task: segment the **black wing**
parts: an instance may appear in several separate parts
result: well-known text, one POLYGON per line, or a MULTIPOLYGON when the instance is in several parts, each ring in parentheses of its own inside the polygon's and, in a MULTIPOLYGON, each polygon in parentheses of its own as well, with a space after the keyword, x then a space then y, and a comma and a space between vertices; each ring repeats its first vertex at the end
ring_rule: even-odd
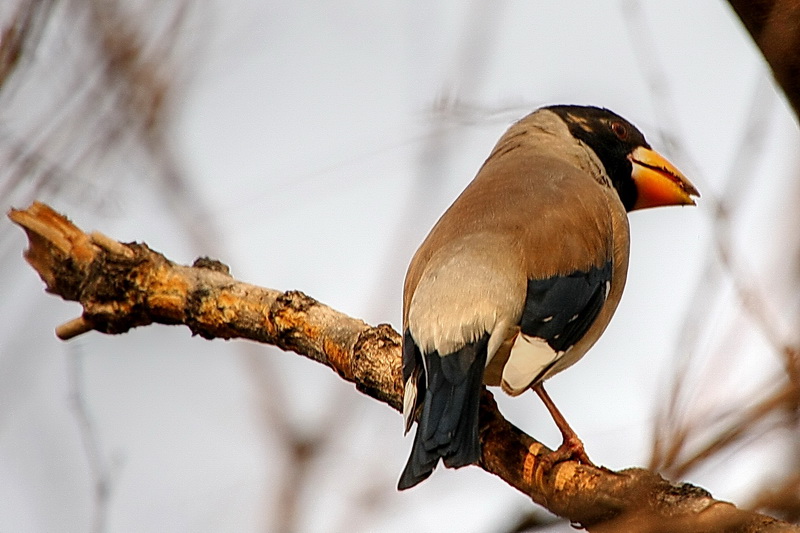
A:
POLYGON ((546 279, 536 279, 528 281, 526 301, 520 324, 520 328, 523 334, 544 339, 555 352, 564 352, 576 343, 584 336, 599 313, 607 297, 612 275, 612 264, 609 260, 603 267, 591 267, 588 271, 577 271, 567 275, 554 276, 546 279))

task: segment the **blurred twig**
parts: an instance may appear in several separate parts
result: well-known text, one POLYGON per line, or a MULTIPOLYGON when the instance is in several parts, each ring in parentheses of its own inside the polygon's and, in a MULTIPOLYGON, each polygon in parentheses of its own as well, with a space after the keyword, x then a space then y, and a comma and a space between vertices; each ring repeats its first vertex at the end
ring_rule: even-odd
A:
MULTIPOLYGON (((703 199, 709 203, 714 216, 714 248, 707 253, 704 266, 684 321, 683 334, 677 346, 675 359, 678 363, 673 373, 672 386, 661 413, 656 418, 651 467, 666 471, 675 476, 685 475, 689 465, 696 466, 699 457, 708 457, 708 449, 719 449, 722 442, 732 442, 732 436, 742 436, 746 427, 738 427, 747 419, 748 427, 754 423, 751 407, 761 402, 746 398, 739 399, 747 404, 728 411, 734 416, 706 413, 705 417, 727 420, 726 426, 718 430, 716 435, 705 439, 709 444, 694 452, 686 452, 687 445, 698 432, 707 432, 710 427, 718 427, 699 417, 697 412, 690 416, 688 403, 692 396, 688 388, 688 370, 694 360, 700 357, 698 346, 701 336, 701 326, 711 314, 711 310, 723 295, 724 282, 733 283, 737 290, 740 302, 748 312, 751 319, 769 329, 769 320, 762 316, 765 306, 756 304, 764 298, 752 284, 752 276, 745 273, 745 268, 731 246, 730 228, 731 220, 746 198, 747 184, 752 184, 758 154, 762 151, 769 108, 763 105, 766 89, 765 83, 761 81, 753 96, 750 116, 745 123, 745 128, 721 196, 708 195, 703 199), (683 460, 678 458, 688 453, 689 457, 683 460), (737 416, 746 412, 748 416, 741 418, 737 416)), ((774 332, 766 330, 766 338, 774 338, 774 332)), ((718 374, 712 370, 709 379, 718 379, 718 374)), ((729 358, 731 354, 720 352, 720 357, 729 358)), ((698 394, 703 387, 702 380, 697 387, 698 394)), ((766 404, 773 405, 767 397, 762 401, 766 404)))
MULTIPOLYGON (((446 169, 451 156, 451 142, 454 133, 445 120, 456 115, 462 99, 478 92, 486 77, 485 73, 491 65, 491 51, 503 12, 503 5, 487 0, 471 3, 465 22, 465 28, 450 62, 451 72, 444 74, 445 83, 434 105, 434 112, 430 117, 424 143, 417 156, 416 171, 409 194, 401 211, 405 215, 396 223, 395 236, 388 241, 414 240, 414 246, 434 222, 421 215, 431 212, 431 202, 440 196, 439 192, 446 181, 446 169)), ((382 267, 376 270, 381 273, 372 292, 375 296, 369 306, 376 308, 386 304, 386 287, 397 286, 403 275, 402 268, 407 264, 408 258, 399 256, 397 251, 407 249, 403 247, 389 246, 382 267)))
POLYGON ((41 35, 42 24, 47 18, 48 13, 54 2, 46 0, 29 0, 18 3, 15 12, 0 31, 0 88, 4 87, 7 81, 16 69, 23 58, 32 54, 27 50, 35 49, 41 35))
MULTIPOLYGON (((773 107, 768 83, 761 78, 754 92, 750 112, 720 195, 705 194, 703 199, 713 215, 713 247, 709 252, 686 314, 677 347, 671 387, 656 417, 650 467, 679 478, 711 459, 728 451, 738 444, 763 439, 781 428, 796 432, 800 387, 797 349, 781 329, 781 322, 786 322, 773 305, 749 264, 748 256, 735 247, 732 228, 737 221, 744 218, 748 198, 756 187, 757 165, 764 151, 773 107), (730 403, 712 400, 707 392, 725 378, 720 370, 728 368, 741 344, 735 340, 744 325, 753 325, 783 363, 781 373, 753 377, 754 387, 730 403), (713 308, 731 304, 726 294, 731 287, 742 313, 736 313, 721 336, 722 340, 711 358, 705 360, 705 370, 698 372, 703 359, 700 348, 713 308), (703 409, 697 407, 701 398, 707 407, 703 409)), ((673 150, 680 153, 679 160, 687 160, 688 154, 682 143, 670 82, 658 58, 640 1, 627 0, 623 11, 635 43, 641 68, 650 87, 660 124, 666 125, 673 150)), ((773 38, 780 33, 789 38, 788 32, 800 33, 796 24, 790 29, 787 24, 798 19, 796 10, 785 11, 800 2, 732 2, 755 38, 768 31, 773 38)), ((799 87, 777 73, 795 59, 783 58, 778 66, 765 50, 767 58, 790 99, 799 87)), ((790 468, 783 486, 791 486, 795 470, 790 468)), ((796 47, 780 52, 800 57, 796 47)), ((796 284, 786 290, 796 294, 796 284)), ((783 247, 779 254, 796 249, 783 247)), ((788 45, 794 37, 781 44, 788 45)))
MULTIPOLYGON (((800 390, 797 349, 781 330, 780 302, 773 305, 745 257, 734 245, 732 230, 734 223, 744 217, 748 197, 755 186, 756 166, 764 150, 771 109, 768 84, 761 79, 753 97, 749 116, 726 181, 719 197, 704 194, 704 203, 709 203, 713 214, 714 248, 710 250, 684 322, 683 334, 676 349, 676 364, 669 393, 655 421, 651 467, 680 478, 710 459, 732 449, 736 444, 758 441, 782 428, 796 433, 800 390), (712 404, 702 410, 697 408, 699 398, 709 404, 708 391, 723 378, 718 370, 729 367, 735 351, 741 348, 737 342, 722 342, 713 357, 705 363, 706 370, 690 378, 689 368, 699 366, 701 340, 712 309, 727 301, 724 296, 728 287, 732 288, 747 324, 753 324, 776 355, 782 359, 783 373, 754 377, 761 382, 730 404, 712 404)), ((770 31, 773 39, 780 32, 787 37, 786 46, 799 35, 798 26, 786 27, 789 21, 797 21, 797 10, 786 12, 788 6, 799 2, 731 2, 757 41, 761 31, 770 31), (789 30, 797 35, 788 37, 789 30), (756 22, 752 17, 764 17, 756 22)), ((655 55, 638 2, 628 1, 629 26, 637 28, 637 35, 650 44, 650 53, 639 58, 651 86, 656 108, 662 111, 674 109, 669 83, 655 55)), ((797 59, 786 56, 777 63, 759 42, 779 81, 797 110, 797 84, 786 76, 787 65, 797 59)), ((781 506, 765 504, 769 497, 754 497, 758 509, 771 510, 781 507, 781 517, 790 518, 796 514, 786 509, 789 498, 783 498, 781 506)), ((735 316, 722 334, 723 338, 735 339, 742 329, 742 320, 735 316)), ((789 460, 787 473, 780 486, 787 488, 791 486, 800 462, 797 456, 793 462, 789 460)), ((671 139, 679 139, 679 127, 673 122, 671 139)), ((668 124, 674 113, 665 112, 661 122, 668 124)), ((784 49, 782 53, 798 57, 796 45, 792 51, 784 49)), ((779 253, 795 250, 793 246, 781 248, 779 253)), ((674 148, 685 153, 683 146, 677 141, 674 148)), ((796 285, 785 289, 796 294, 796 285)), ((772 52, 776 51, 775 42, 771 42, 772 52)))
MULTIPOLYGON (((193 57, 202 44, 197 37, 198 5, 185 0, 166 3, 154 0, 132 3, 119 0, 20 0, 15 16, 0 27, 0 113, 8 119, 0 129, 0 196, 10 203, 28 203, 33 198, 73 197, 81 202, 104 202, 127 166, 136 166, 133 178, 162 191, 161 197, 197 253, 220 255, 225 251, 225 242, 206 203, 180 165, 174 151, 172 130, 177 105, 192 71, 193 57), (42 96, 31 101, 33 92, 42 96)), ((282 437, 274 443, 286 452, 286 477, 280 487, 270 483, 267 490, 271 497, 275 488, 281 495, 266 518, 265 527, 271 528, 276 516, 281 532, 295 530, 302 484, 296 474, 324 450, 327 440, 321 436, 309 440, 293 427, 281 406, 281 378, 270 358, 262 357, 257 366, 245 346, 245 357, 251 370, 256 366, 262 371, 244 373, 256 392, 265 433, 282 437)), ((105 474, 97 432, 89 425, 91 402, 84 397, 82 387, 75 387, 73 400, 78 416, 78 426, 95 482, 95 529, 102 529, 112 480, 105 474)), ((70 367, 75 383, 80 383, 82 366, 70 367)), ((326 402, 325 407, 333 410, 339 401, 326 402)))
POLYGON ((795 523, 800 522, 800 472, 794 471, 786 476, 778 483, 771 481, 763 486, 760 490, 756 492, 757 496, 748 504, 748 508, 757 509, 774 515, 783 517, 786 520, 795 523))
POLYGON ((112 472, 101 446, 99 437, 92 421, 84 390, 83 360, 84 356, 79 344, 74 344, 68 351, 67 374, 70 391, 70 397, 73 409, 78 423, 79 433, 88 465, 93 485, 94 499, 92 522, 90 532, 95 533, 106 532, 108 509, 114 487, 112 472))

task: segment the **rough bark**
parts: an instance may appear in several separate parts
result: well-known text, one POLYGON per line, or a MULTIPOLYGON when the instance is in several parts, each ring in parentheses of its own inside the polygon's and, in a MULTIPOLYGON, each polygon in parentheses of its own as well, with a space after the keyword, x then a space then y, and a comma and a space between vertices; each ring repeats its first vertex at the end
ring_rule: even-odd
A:
MULTIPOLYGON (((83 315, 57 328, 57 335, 65 340, 92 330, 113 334, 153 323, 186 325, 194 333, 208 339, 244 338, 301 354, 329 367, 362 392, 399 410, 402 404, 402 383, 400 367, 400 335, 385 323, 374 327, 345 315, 298 291, 281 292, 236 281, 222 263, 204 257, 191 266, 177 265, 142 243, 121 243, 97 232, 87 234, 44 204, 35 203, 26 210, 12 210, 8 216, 27 232, 30 245, 24 256, 46 284, 47 291, 83 305, 83 315)), ((703 489, 684 483, 674 484, 643 468, 616 472, 565 461, 544 472, 539 457, 549 449, 505 420, 490 393, 485 391, 481 407, 482 467, 556 514, 597 532, 616 531, 642 532, 697 531, 763 532, 800 531, 798 527, 716 500, 703 489)))

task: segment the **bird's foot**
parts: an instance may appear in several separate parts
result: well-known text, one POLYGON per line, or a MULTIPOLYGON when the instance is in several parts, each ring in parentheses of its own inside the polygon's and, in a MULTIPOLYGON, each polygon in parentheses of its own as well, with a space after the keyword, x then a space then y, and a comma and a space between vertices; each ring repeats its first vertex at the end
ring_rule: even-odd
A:
POLYGON ((566 461, 577 461, 587 466, 596 467, 587 455, 583 444, 579 438, 574 433, 571 435, 565 435, 562 444, 555 450, 545 454, 540 458, 542 471, 546 472, 553 468, 556 464, 566 461))

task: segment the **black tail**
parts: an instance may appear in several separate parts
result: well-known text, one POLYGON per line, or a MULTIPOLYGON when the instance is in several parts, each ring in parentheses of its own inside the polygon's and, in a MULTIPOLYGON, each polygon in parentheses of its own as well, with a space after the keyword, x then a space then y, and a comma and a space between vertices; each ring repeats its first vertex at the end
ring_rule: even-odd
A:
POLYGON ((410 457, 398 483, 398 489, 403 490, 414 486, 430 476, 441 457, 447 468, 456 468, 475 463, 480 459, 480 445, 478 437, 478 417, 482 383, 487 354, 488 333, 480 339, 453 353, 441 356, 436 352, 423 355, 425 362, 423 373, 417 382, 418 398, 422 398, 423 404, 410 457))

